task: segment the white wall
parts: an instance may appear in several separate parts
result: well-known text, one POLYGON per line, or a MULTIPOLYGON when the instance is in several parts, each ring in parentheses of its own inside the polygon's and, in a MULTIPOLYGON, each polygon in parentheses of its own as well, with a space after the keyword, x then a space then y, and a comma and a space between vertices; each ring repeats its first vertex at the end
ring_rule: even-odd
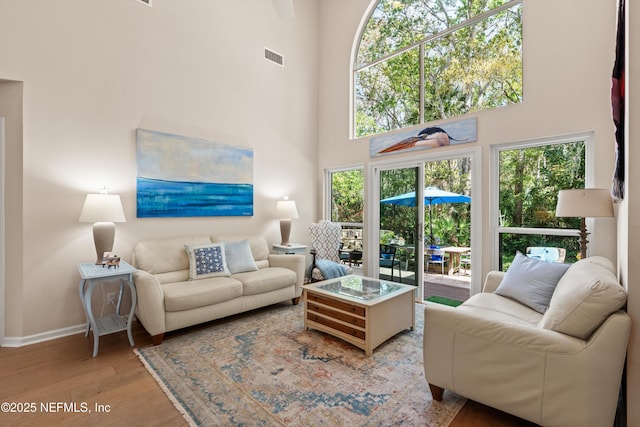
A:
POLYGON ((276 200, 286 194, 296 201, 301 218, 293 223, 292 240, 307 241, 307 224, 314 219, 316 195, 309 189, 316 177, 318 41, 317 2, 296 1, 294 19, 280 19, 271 0, 154 0, 152 9, 133 0, 0 0, 0 79, 23 82, 24 135, 7 150, 7 161, 21 164, 6 178, 10 186, 23 187, 19 204, 7 205, 7 227, 17 229, 17 236, 7 236, 7 251, 18 250, 25 262, 7 264, 7 275, 21 280, 7 280, 7 337, 24 337, 85 323, 77 289, 79 278, 75 265, 95 259, 90 225, 76 222, 86 193, 98 191, 104 185, 122 197, 128 223, 118 224, 114 250, 128 259, 133 244, 138 240, 174 235, 243 232, 265 233, 270 242, 280 241, 275 210, 276 200), (139 127, 254 148, 255 215, 250 218, 135 219, 135 129, 139 127), (284 55, 285 68, 262 60, 264 46, 284 55))

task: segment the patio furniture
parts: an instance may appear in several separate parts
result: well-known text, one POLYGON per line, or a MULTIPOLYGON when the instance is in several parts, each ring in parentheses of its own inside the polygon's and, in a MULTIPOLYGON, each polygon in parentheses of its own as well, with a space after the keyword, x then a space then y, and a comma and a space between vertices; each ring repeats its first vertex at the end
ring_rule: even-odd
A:
POLYGON ((461 261, 461 254, 468 252, 471 249, 468 247, 463 247, 450 246, 444 247, 442 249, 448 257, 449 262, 449 266, 448 275, 452 275, 453 274, 460 269, 461 261))
MULTIPOLYGON (((459 267, 461 268, 464 267, 464 275, 468 274, 468 270, 470 270, 471 266, 471 250, 469 250, 461 254, 459 267)), ((459 273, 459 268, 458 271, 459 273)))
POLYGON ((566 255, 566 251, 564 248, 550 247, 527 247, 526 252, 526 256, 532 258, 540 259, 547 262, 556 262, 563 263, 565 259, 566 255))
POLYGON ((397 265, 398 269, 398 275, 400 283, 401 281, 401 263, 399 259, 396 259, 397 248, 392 245, 380 244, 380 254, 379 265, 380 267, 391 268, 391 280, 394 281, 394 269, 397 265))
POLYGON ((432 264, 436 265, 440 265, 441 269, 441 274, 444 275, 444 267, 447 262, 445 255, 445 251, 441 249, 427 249, 427 258, 426 269, 429 273, 429 266, 432 264))

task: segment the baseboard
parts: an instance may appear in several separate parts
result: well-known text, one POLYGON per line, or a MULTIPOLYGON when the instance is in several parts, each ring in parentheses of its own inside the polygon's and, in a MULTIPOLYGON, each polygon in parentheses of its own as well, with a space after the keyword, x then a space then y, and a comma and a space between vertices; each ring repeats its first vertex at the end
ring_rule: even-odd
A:
POLYGON ((44 332, 23 337, 5 337, 1 345, 3 347, 21 347, 64 337, 85 332, 87 327, 87 323, 60 329, 44 332))

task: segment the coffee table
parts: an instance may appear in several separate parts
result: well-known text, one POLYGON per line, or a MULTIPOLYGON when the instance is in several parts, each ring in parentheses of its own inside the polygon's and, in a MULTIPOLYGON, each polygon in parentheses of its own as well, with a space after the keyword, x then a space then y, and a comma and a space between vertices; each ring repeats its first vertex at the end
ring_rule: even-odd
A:
POLYGON ((348 342, 365 351, 366 356, 371 356, 374 349, 387 340, 405 329, 413 330, 415 326, 414 293, 417 287, 361 276, 349 275, 303 286, 304 308, 304 324, 305 330, 312 328, 329 334, 348 342))

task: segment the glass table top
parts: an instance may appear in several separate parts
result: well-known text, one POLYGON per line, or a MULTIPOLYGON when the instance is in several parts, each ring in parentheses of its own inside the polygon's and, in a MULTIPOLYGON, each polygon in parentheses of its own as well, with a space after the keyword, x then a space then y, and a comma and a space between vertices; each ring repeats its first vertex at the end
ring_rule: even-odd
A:
POLYGON ((398 284, 360 276, 344 276, 344 277, 330 281, 326 283, 318 283, 312 287, 327 292, 358 299, 365 301, 371 301, 406 288, 406 285, 398 284))

